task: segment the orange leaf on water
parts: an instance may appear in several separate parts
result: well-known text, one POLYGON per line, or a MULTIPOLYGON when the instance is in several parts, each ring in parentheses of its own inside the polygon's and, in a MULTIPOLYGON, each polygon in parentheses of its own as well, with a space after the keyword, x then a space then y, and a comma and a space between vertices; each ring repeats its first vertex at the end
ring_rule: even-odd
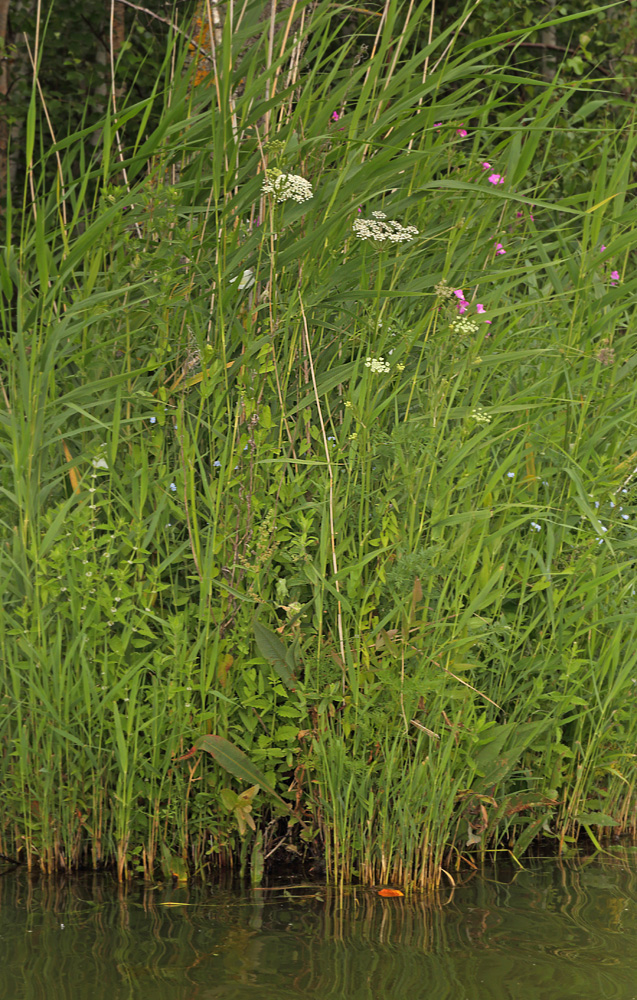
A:
POLYGON ((382 897, 401 897, 405 895, 399 890, 388 888, 384 888, 378 891, 378 895, 382 897))

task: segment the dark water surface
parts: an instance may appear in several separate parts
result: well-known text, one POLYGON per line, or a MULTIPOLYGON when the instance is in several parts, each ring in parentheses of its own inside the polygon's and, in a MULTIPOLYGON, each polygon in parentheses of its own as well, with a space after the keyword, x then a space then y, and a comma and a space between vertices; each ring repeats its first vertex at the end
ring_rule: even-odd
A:
POLYGON ((0 1000, 246 1000, 420 1000, 566 1000, 637 1000, 637 851, 621 849, 615 855, 576 861, 532 861, 520 872, 503 866, 471 877, 453 891, 443 890, 431 901, 420 897, 382 899, 372 890, 348 889, 343 896, 324 887, 302 883, 266 889, 129 885, 121 888, 107 875, 63 879, 33 878, 17 871, 0 874, 0 1000))

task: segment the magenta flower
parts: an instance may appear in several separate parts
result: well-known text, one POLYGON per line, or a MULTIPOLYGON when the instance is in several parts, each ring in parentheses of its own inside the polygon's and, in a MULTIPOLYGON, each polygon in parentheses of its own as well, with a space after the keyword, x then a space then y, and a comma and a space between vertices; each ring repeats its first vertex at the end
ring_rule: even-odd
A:
POLYGON ((488 177, 488 181, 494 185, 503 184, 505 179, 500 175, 496 174, 493 174, 488 177))
POLYGON ((615 286, 619 280, 620 276, 619 275, 619 271, 615 270, 610 273, 611 282, 610 282, 612 286, 615 286))
MULTIPOLYGON (((460 135, 462 137, 466 137, 468 134, 467 130, 461 127, 456 130, 456 134, 460 135)), ((464 123, 460 123, 462 127, 464 123)))
POLYGON ((481 314, 485 312, 485 308, 483 304, 477 303, 476 308, 477 313, 481 314))
POLYGON ((468 301, 465 299, 463 291, 459 289, 454 291, 454 295, 460 300, 457 305, 460 315, 465 313, 469 305, 468 301))
POLYGON ((338 121, 339 119, 339 115, 337 111, 334 111, 331 116, 331 119, 334 121, 338 121))
POLYGON ((606 246, 602 245, 600 248, 600 252, 604 252, 607 249, 606 246))
POLYGON ((481 165, 483 170, 486 170, 491 169, 491 164, 485 161, 481 165))
POLYGON ((434 123, 433 127, 436 128, 437 128, 441 127, 443 123, 441 122, 437 122, 439 123, 434 123))
POLYGON ((496 255, 504 255, 506 252, 501 243, 496 243, 495 246, 495 251, 496 255))

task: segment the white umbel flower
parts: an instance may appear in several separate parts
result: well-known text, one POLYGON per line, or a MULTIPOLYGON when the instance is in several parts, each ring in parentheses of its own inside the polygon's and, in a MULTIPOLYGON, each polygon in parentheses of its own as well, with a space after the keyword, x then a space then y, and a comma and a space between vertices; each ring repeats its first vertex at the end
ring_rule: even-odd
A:
POLYGON ((373 373, 383 373, 391 371, 388 363, 384 361, 382 356, 379 358, 366 357, 365 366, 371 369, 373 373))
POLYGON ((478 405, 472 410, 471 417, 479 424, 489 424, 492 418, 482 406, 478 405))
POLYGON ((411 241, 420 232, 413 226, 404 227, 398 222, 393 220, 385 221, 386 215, 382 212, 372 212, 373 219, 359 219, 355 220, 352 227, 356 236, 362 239, 380 243, 387 241, 393 243, 411 241))
POLYGON ((451 327, 454 333, 464 335, 475 335, 479 330, 478 325, 468 318, 460 317, 451 322, 451 327))
POLYGON ((293 174, 287 174, 272 170, 267 173, 262 189, 263 194, 271 194, 275 196, 277 202, 283 202, 291 200, 301 203, 313 198, 311 183, 301 176, 293 174))

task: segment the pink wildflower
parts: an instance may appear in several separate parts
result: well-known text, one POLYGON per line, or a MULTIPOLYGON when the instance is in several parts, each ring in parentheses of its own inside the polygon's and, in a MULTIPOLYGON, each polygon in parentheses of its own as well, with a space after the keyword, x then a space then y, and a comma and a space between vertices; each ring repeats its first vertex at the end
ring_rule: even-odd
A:
POLYGON ((485 161, 481 165, 483 170, 486 170, 491 169, 491 164, 485 161))
POLYGON ((468 301, 464 297, 463 290, 459 289, 454 291, 454 295, 459 299, 458 305, 457 303, 458 310, 461 315, 465 313, 469 305, 468 301))
POLYGON ((331 116, 331 119, 334 121, 338 121, 339 119, 339 115, 337 111, 334 111, 331 116))
POLYGON ((488 181, 494 185, 503 184, 505 179, 500 175, 496 174, 493 174, 488 177, 488 181))
POLYGON ((600 248, 600 252, 603 252, 608 248, 604 245, 602 245, 600 248))
POLYGON ((485 312, 485 308, 483 304, 477 303, 476 308, 477 313, 481 314, 485 312))
POLYGON ((504 255, 506 252, 501 243, 496 243, 495 246, 495 251, 496 255, 504 255))
POLYGON ((611 282, 610 282, 612 286, 615 286, 619 280, 620 276, 619 275, 619 271, 615 270, 610 273, 611 282))
POLYGON ((434 123, 433 127, 436 128, 438 128, 442 126, 444 124, 441 122, 437 122, 439 123, 434 123))
MULTIPOLYGON (((459 128, 456 130, 456 134, 460 135, 462 137, 466 137, 468 134, 467 130, 463 128, 459 128)), ((460 123, 461 125, 464 123, 460 123)))

